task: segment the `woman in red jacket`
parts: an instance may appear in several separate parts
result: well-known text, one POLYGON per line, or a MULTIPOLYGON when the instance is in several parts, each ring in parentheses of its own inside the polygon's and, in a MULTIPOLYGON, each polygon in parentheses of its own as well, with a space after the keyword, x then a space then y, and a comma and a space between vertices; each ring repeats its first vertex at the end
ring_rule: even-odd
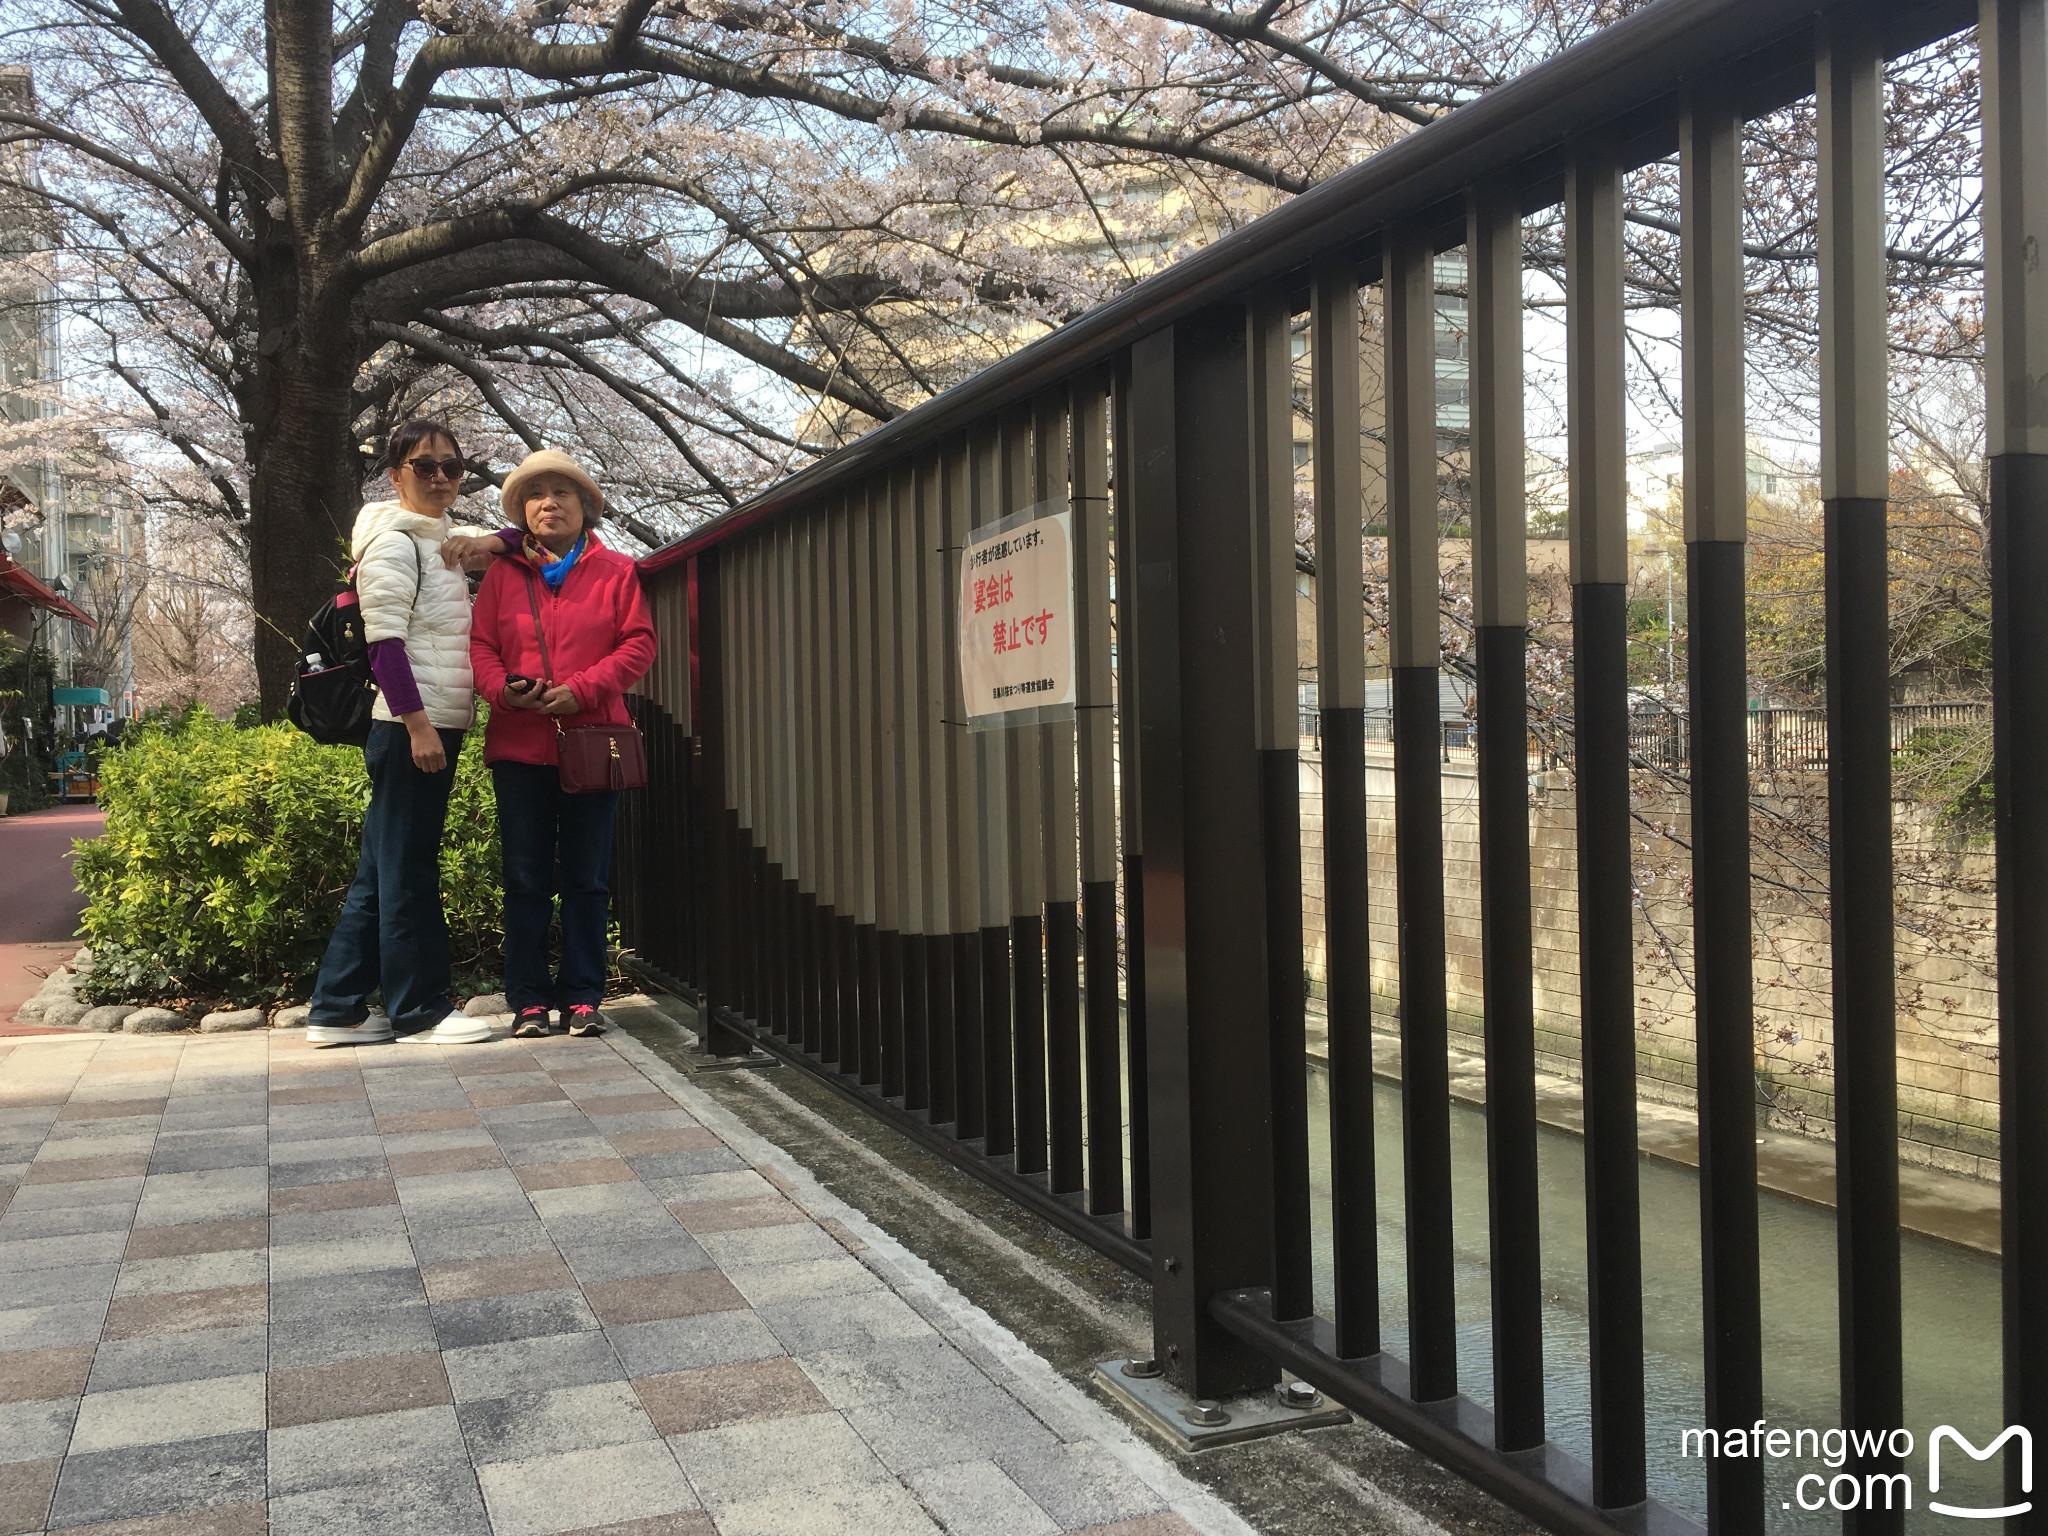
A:
POLYGON ((601 1033, 605 1023, 599 1009, 607 973, 608 875, 617 792, 565 793, 558 772, 557 740, 563 727, 629 723, 623 691, 649 670, 657 646, 633 561, 605 547, 596 533, 604 498, 592 478, 566 454, 546 449, 529 455, 503 484, 502 510, 525 535, 519 552, 492 562, 473 606, 471 656, 477 693, 492 706, 484 752, 494 778, 503 862, 506 996, 516 1014, 515 1035, 546 1035, 552 1006, 574 1036, 601 1033), (548 974, 548 937, 558 859, 563 946, 559 971, 548 974))

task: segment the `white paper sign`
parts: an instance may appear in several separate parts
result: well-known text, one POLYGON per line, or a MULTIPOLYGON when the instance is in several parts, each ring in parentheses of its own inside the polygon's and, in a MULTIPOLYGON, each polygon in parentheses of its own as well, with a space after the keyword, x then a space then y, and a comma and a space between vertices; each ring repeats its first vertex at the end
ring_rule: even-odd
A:
POLYGON ((1024 712, 1073 706, 1075 697, 1074 597, 1071 511, 1034 516, 1026 512, 970 535, 963 551, 959 600, 959 647, 965 708, 971 724, 983 727, 1029 722, 1024 712))

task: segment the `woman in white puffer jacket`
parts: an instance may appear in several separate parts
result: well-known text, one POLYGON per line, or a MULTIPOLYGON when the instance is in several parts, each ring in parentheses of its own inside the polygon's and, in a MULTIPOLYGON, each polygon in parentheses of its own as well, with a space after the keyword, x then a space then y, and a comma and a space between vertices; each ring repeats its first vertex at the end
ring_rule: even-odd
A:
POLYGON ((364 1043, 399 1038, 436 1043, 470 1043, 490 1038, 489 1027, 458 1012, 448 998, 452 962, 439 888, 439 850, 462 737, 476 716, 469 650, 470 602, 465 575, 442 560, 465 465, 451 431, 440 422, 415 419, 393 431, 385 460, 398 499, 365 504, 350 539, 359 602, 379 693, 364 756, 373 788, 364 819, 360 863, 323 961, 311 1001, 307 1039, 314 1044, 364 1043), (369 1008, 368 994, 382 987, 384 1009, 369 1008))

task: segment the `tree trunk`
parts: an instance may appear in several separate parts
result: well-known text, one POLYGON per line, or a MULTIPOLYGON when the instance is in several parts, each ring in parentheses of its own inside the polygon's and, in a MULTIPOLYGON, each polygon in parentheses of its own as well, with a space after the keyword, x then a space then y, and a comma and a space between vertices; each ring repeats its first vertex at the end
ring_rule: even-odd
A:
POLYGON ((262 718, 279 719, 290 691, 299 644, 309 617, 332 595, 349 559, 349 537, 361 500, 361 466, 350 436, 355 347, 346 339, 329 358, 314 360, 301 355, 297 348, 280 348, 268 362, 261 390, 267 409, 259 410, 249 432, 253 461, 249 538, 252 597, 256 620, 255 660, 262 718))

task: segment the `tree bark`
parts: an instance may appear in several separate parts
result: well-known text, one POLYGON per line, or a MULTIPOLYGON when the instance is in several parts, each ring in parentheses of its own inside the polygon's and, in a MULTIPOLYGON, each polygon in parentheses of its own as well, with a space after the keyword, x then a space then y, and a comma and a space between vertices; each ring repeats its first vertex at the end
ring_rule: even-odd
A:
POLYGON ((319 361, 282 348, 259 381, 265 399, 251 426, 252 490, 249 548, 253 606, 256 616, 255 660, 262 717, 267 721, 280 718, 292 684, 299 645, 307 620, 332 594, 349 561, 349 536, 361 502, 362 468, 350 435, 356 350, 351 340, 336 348, 334 357, 319 361))

